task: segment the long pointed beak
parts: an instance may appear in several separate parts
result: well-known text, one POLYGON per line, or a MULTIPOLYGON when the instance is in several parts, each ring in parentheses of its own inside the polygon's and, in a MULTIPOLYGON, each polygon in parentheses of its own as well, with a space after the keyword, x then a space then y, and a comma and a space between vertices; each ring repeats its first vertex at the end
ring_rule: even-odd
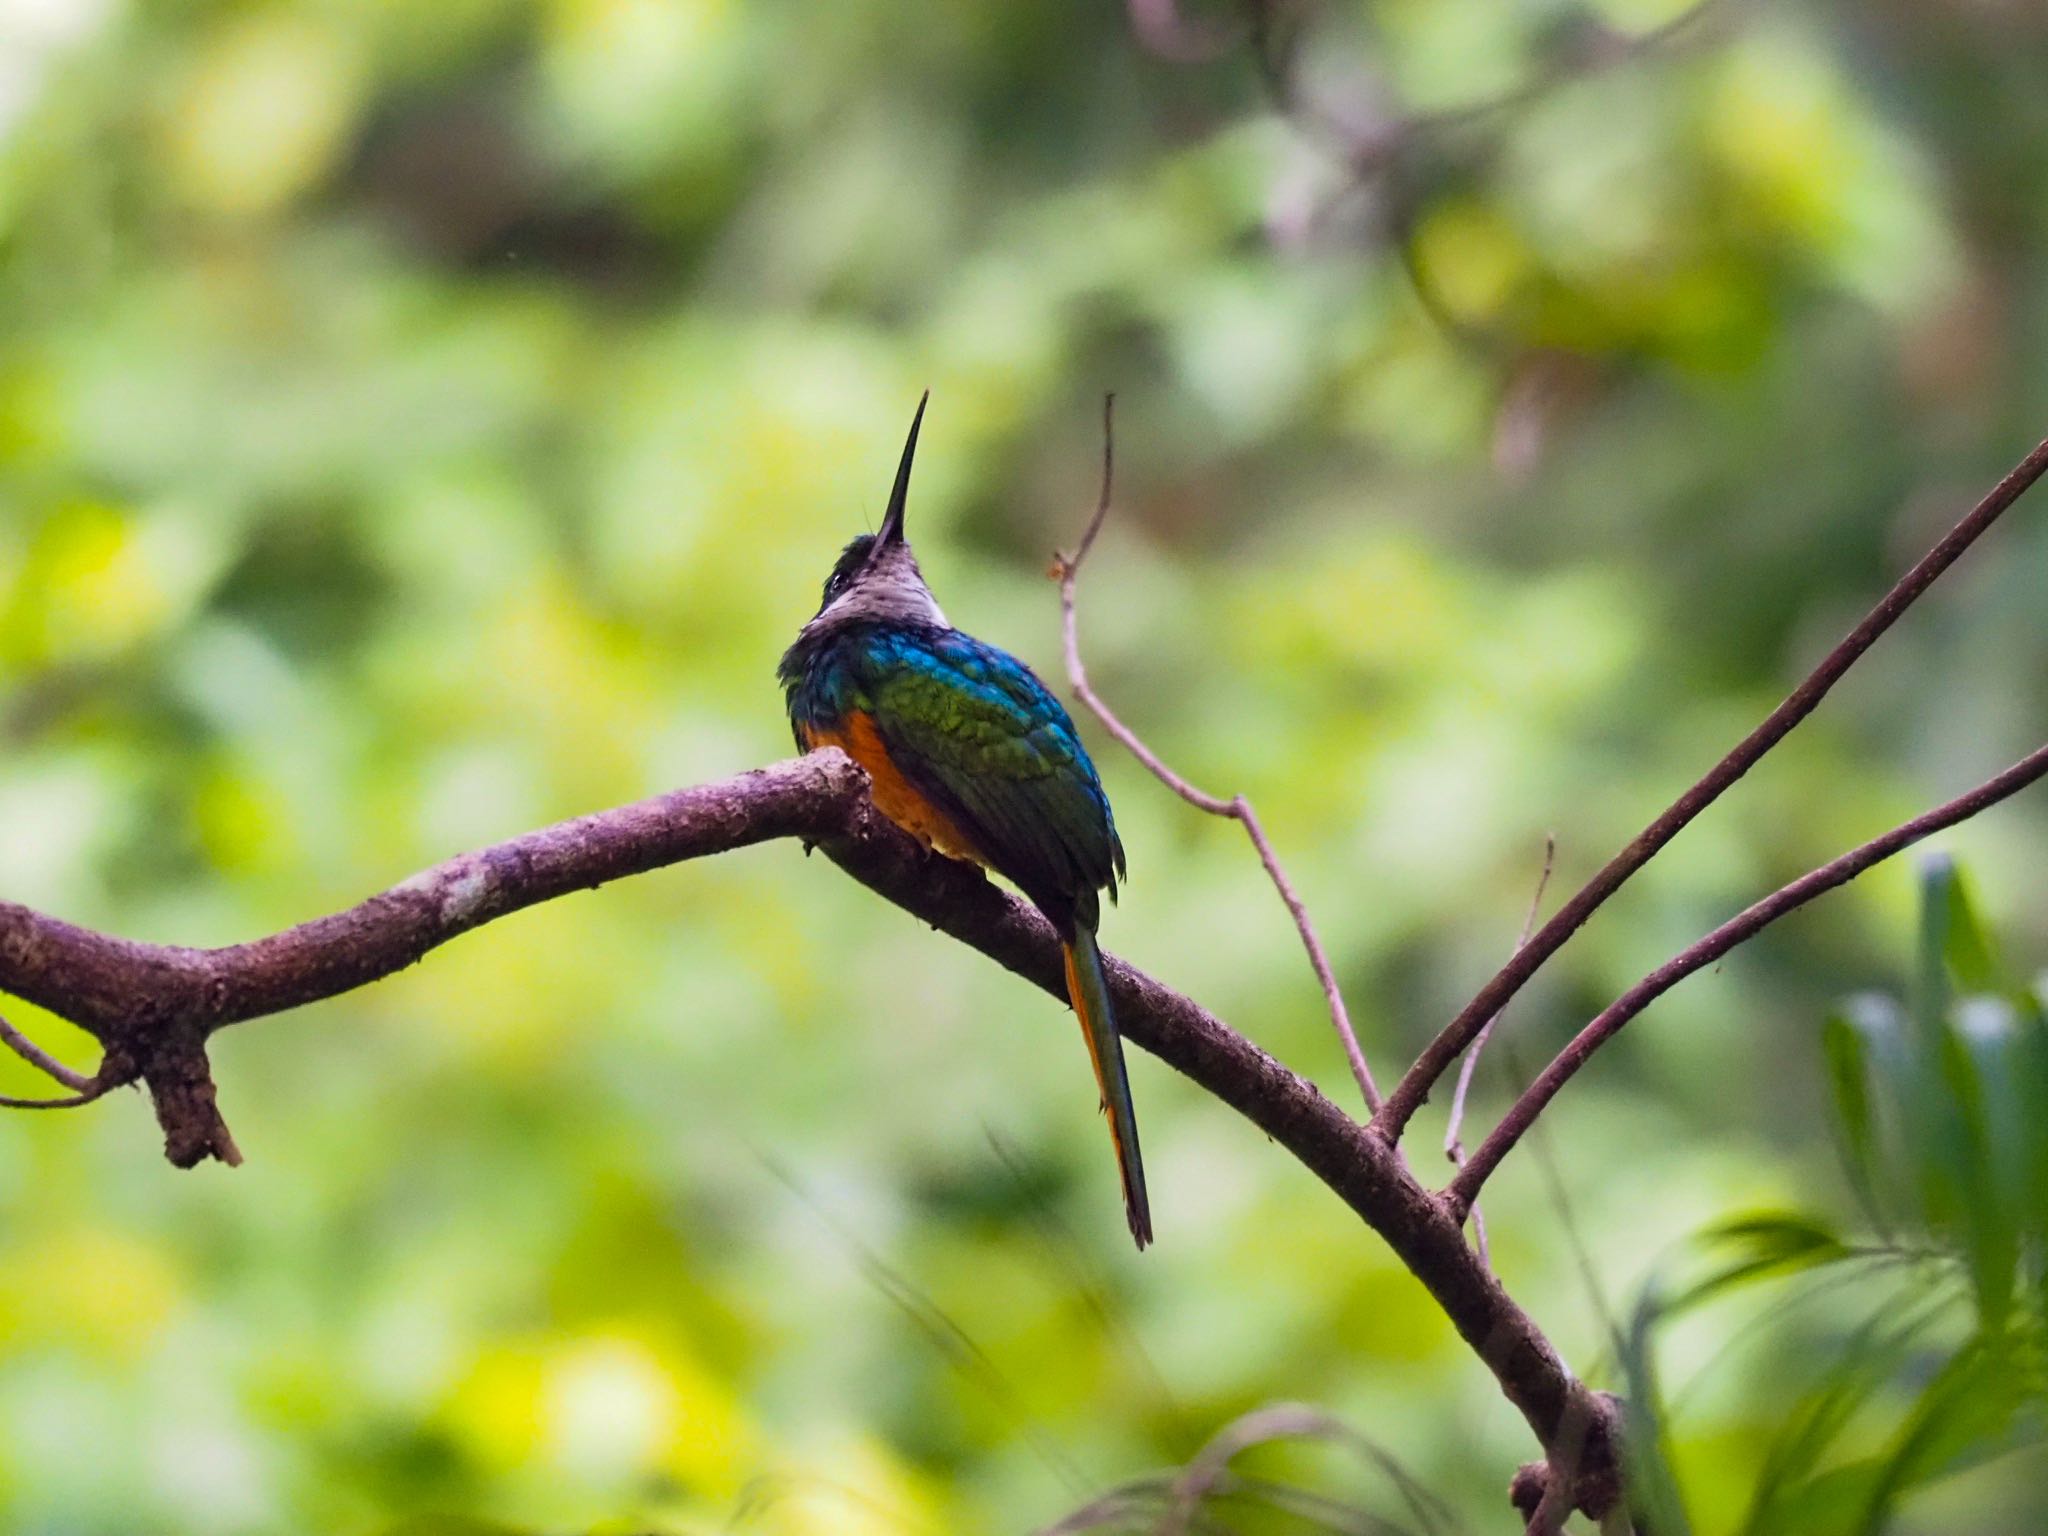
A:
POLYGON ((879 550, 904 541, 903 522, 910 476, 920 428, 930 393, 928 388, 922 396, 908 434, 883 520, 877 534, 875 548, 879 550))

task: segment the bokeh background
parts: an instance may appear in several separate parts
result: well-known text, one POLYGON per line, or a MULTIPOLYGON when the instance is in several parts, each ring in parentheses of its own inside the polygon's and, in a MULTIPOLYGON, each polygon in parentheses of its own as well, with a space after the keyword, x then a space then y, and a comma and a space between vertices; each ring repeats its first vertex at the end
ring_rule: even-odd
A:
MULTIPOLYGON (((1094 504, 1102 392, 1119 393, 1119 501, 1081 590, 1096 684, 1189 777, 1253 797, 1330 943, 1369 1054, 1387 1079, 1507 952, 1554 832, 1560 892, 1585 876, 1763 712, 1903 564, 2048 427, 2048 12, 2021 0, 1897 0, 1683 10, 1669 0, 1346 0, 1278 15, 1298 46, 1263 80, 1236 12, 1060 0, 984 6, 778 0, 0 0, 0 895, 140 939, 225 944, 346 904, 467 846, 787 754, 773 665, 842 542, 876 518, 917 391, 934 391, 911 515, 924 565, 953 617, 1057 674, 1057 606, 1045 567, 1094 504)), ((1272 1145, 1148 1057, 1132 1063, 1161 1241, 1131 1253, 1082 1052, 1064 1011, 783 843, 658 874, 501 921, 363 993, 223 1036, 216 1069, 246 1167, 169 1170, 142 1099, 0 1121, 0 1523, 20 1532, 1024 1531, 1124 1478, 1184 1462, 1232 1415, 1283 1397, 1340 1413, 1451 1505, 1460 1529, 1496 1529, 1527 1431, 1385 1248, 1272 1145)), ((1606 1328, 1694 1230, 1757 1205, 1849 1211, 1821 1079, 1820 1022, 1834 998, 1903 974, 1915 899, 1908 868, 1875 873, 1664 1000, 1574 1086, 1488 1194, 1499 1271, 1587 1375, 1617 1385, 1606 1328)), ((1628 889, 1518 1004, 1479 1082, 1475 1118, 1612 993, 1760 892, 2000 766, 2040 739, 2047 515, 2024 504, 1782 750, 1628 889)), ((1105 939, 1346 1099, 1349 1079, 1287 919, 1234 827, 1194 816, 1094 734, 1133 866, 1105 939)), ((1720 1370, 1731 1330, 1676 1341, 1671 1434, 1711 1529, 1784 1401, 1776 1369, 1720 1370)), ((1946 839, 2021 961, 2048 953, 2048 807, 2023 800, 1946 839)), ((2002 1458, 1953 1481, 1903 1529, 2035 1529, 2040 1465, 2002 1458)), ((1386 1480, 1305 1452, 1293 1470, 1368 1505, 1386 1480)), ((12 1000, 10 1018, 83 1066, 86 1038, 12 1000)), ((1435 1161, 1442 1103, 1417 1123, 1414 1156, 1435 1161)))

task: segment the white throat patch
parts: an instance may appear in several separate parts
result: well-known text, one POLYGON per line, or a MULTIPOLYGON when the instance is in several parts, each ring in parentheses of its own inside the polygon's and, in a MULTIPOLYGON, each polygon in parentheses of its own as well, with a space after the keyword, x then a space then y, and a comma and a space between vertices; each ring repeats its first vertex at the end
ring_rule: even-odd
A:
POLYGON ((907 544, 893 544, 872 561, 847 588, 803 628, 808 637, 857 622, 872 621, 944 628, 951 627, 932 595, 907 544))

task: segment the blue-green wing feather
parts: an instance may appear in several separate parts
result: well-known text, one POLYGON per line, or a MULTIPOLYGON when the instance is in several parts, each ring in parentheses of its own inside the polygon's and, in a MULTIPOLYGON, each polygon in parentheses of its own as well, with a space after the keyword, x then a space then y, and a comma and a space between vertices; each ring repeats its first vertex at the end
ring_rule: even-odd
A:
POLYGON ((1066 710, 1027 667, 1007 654, 957 631, 877 634, 858 649, 858 689, 899 771, 964 823, 992 864, 1059 920, 1062 909, 1091 928, 1098 910, 1094 892, 1106 886, 1113 896, 1124 858, 1105 793, 1066 710))
POLYGON ((816 664, 788 674, 792 720, 799 726, 857 711, 870 715, 896 770, 947 813, 983 854, 1054 922, 1065 944, 1070 998, 1085 1032, 1117 1151, 1130 1230, 1141 1249, 1153 1236, 1128 1077, 1095 934, 1101 888, 1114 898, 1125 860, 1106 795, 1064 707, 1020 661, 957 631, 874 630, 842 637, 816 664))

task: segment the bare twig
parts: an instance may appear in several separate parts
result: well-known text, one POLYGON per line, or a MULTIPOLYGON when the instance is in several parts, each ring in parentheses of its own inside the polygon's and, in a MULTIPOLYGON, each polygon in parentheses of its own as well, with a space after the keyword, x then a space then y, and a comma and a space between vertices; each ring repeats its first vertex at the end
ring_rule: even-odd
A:
POLYGON ((1080 653, 1077 629, 1076 586, 1080 568, 1090 552, 1110 509, 1114 466, 1113 395, 1104 396, 1104 442, 1102 475, 1097 506, 1073 555, 1055 555, 1053 573, 1059 582, 1065 668, 1075 695, 1115 739, 1164 785, 1187 803, 1208 814, 1241 823, 1268 876, 1292 918, 1316 976, 1353 1075, 1369 1111, 1378 1111, 1381 1099, 1329 961, 1302 900, 1284 870, 1248 798, 1241 793, 1227 800, 1205 793, 1178 775, 1128 727, 1091 687, 1080 653))
POLYGON ((1439 132, 1475 126, 1528 109, 1559 89, 1579 81, 1588 80, 1669 49, 1683 47, 1720 11, 1733 10, 1745 0, 1695 0, 1694 4, 1666 20, 1641 32, 1629 33, 1596 23, 1569 55, 1539 70, 1529 79, 1494 96, 1457 106, 1420 112, 1408 119, 1410 132, 1439 132))
POLYGON ((1394 1142, 1448 1067, 1537 970, 1622 885, 1818 706, 1832 686, 1965 551, 2048 470, 2048 441, 2041 442, 1905 575, 1764 721, 1683 794, 1560 908, 1427 1046, 1387 1098, 1372 1123, 1376 1133, 1394 1142))
POLYGON ((101 1096, 104 1090, 97 1088, 89 1091, 57 1098, 38 1099, 9 1096, 0 1096, 0 1108, 28 1110, 49 1110, 79 1107, 92 1102, 101 1096))
POLYGON ((67 1096, 43 1099, 0 1095, 0 1108, 35 1110, 73 1108, 93 1102, 115 1085, 110 1074, 105 1082, 101 1076, 88 1076, 78 1073, 44 1051, 12 1025, 4 1016, 0 1016, 0 1043, 62 1085, 74 1091, 67 1096))
POLYGON ((1886 832, 1786 885, 1728 921, 1638 982, 1592 1021, 1550 1063, 1518 1099, 1444 1192, 1453 1210, 1467 1210, 1487 1178, 1565 1084, 1603 1044, 1679 980, 1712 963, 1784 915, 1850 881, 1879 862, 1937 832, 1976 815, 2048 775, 2048 746, 2044 746, 1974 789, 1886 832))
POLYGON ((1487 127, 1534 106, 1561 89, 1688 43, 1720 11, 1734 9, 1743 0, 1699 0, 1667 21, 1632 34, 1596 24, 1579 36, 1570 51, 1505 90, 1454 106, 1367 117, 1348 114, 1312 100, 1296 78, 1295 62, 1300 50, 1299 29, 1278 25, 1276 0, 1248 0, 1248 39, 1259 78, 1275 110, 1304 130, 1322 138, 1356 180, 1363 181, 1393 169, 1398 161, 1428 139, 1469 129, 1487 127))
POLYGON ((1526 1526, 1526 1536, 1559 1536, 1572 1511, 1569 1480, 1553 1467, 1543 1493, 1526 1526))
POLYGON ((76 1072, 41 1049, 14 1027, 4 1016, 0 1016, 0 1040, 23 1059, 75 1093, 88 1093, 97 1086, 96 1079, 76 1072))
MULTIPOLYGON (((1552 1227, 1566 1245, 1601 1336, 1618 1352, 1623 1338, 1621 1326, 1606 1293, 1597 1262, 1571 1194, 1554 1137, 1540 1117, 1525 1140, 1544 1187, 1553 1218, 1552 1227)), ((1505 1073, 1520 1082, 1526 1075, 1513 1039, 1502 1040, 1499 1053, 1505 1073)))
MULTIPOLYGON (((1596 1418, 1564 1420, 1550 1446, 1545 1460, 1521 1466, 1510 1484, 1510 1502, 1524 1519, 1527 1536, 1558 1536, 1576 1508, 1603 1520, 1613 1509, 1625 1506, 1618 1480, 1609 1481, 1615 1474, 1613 1463, 1601 1454, 1602 1423, 1596 1418), (1592 1505, 1584 1498, 1588 1456, 1600 1457, 1601 1469, 1593 1475, 1603 1480, 1602 1497, 1592 1505)), ((1607 1394, 1592 1394, 1588 1400, 1598 1408, 1612 1412, 1618 1401, 1607 1394)))
MULTIPOLYGON (((1503 1015, 1497 1012, 1485 1025, 1461 1063, 1445 1134, 1444 1148, 1448 1161, 1461 1170, 1465 1163, 1465 1150, 1460 1136, 1469 1089, 1484 1047, 1503 1015)), ((1554 868, 1555 833, 1546 834, 1543 859, 1538 881, 1515 946, 1516 952, 1528 943, 1554 868)), ((1469 1213, 1481 1264, 1490 1266, 1490 1251, 1483 1213, 1475 1200, 1469 1213)))

